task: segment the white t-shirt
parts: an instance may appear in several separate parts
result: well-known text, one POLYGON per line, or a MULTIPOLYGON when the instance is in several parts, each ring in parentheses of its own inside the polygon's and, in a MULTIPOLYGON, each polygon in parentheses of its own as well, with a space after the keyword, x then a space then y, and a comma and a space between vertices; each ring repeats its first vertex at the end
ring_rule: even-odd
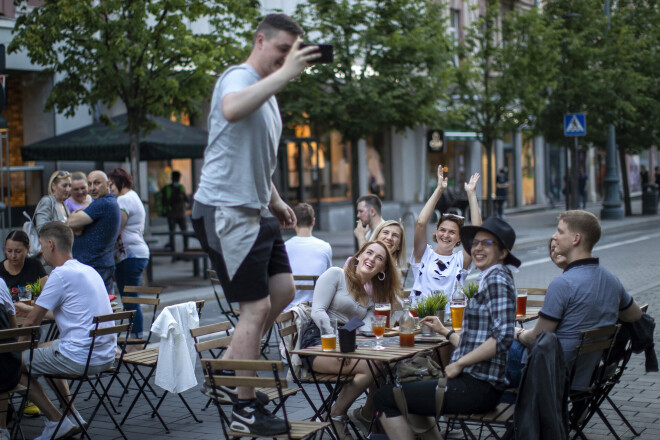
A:
MULTIPOLYGON (((331 245, 327 242, 314 237, 301 237, 295 236, 285 242, 285 246, 289 259, 293 275, 321 275, 332 266, 332 250, 331 245)), ((298 290, 294 299, 285 310, 301 302, 311 301, 313 297, 313 290, 298 290)), ((298 281, 297 284, 313 284, 313 281, 298 281)))
POLYGON ((141 200, 137 193, 132 190, 123 195, 118 197, 117 202, 121 211, 125 212, 128 216, 127 221, 118 239, 123 245, 124 252, 115 252, 115 261, 121 261, 126 258, 149 258, 149 248, 143 238, 145 223, 145 210, 141 200))
MULTIPOLYGON (((36 301, 37 305, 52 311, 60 334, 59 350, 62 355, 79 364, 84 365, 87 361, 91 339, 88 332, 94 327, 93 316, 113 313, 103 280, 96 270, 72 258, 56 268, 51 272, 42 292, 36 301)), ((90 365, 102 365, 115 360, 116 334, 97 337, 93 354, 90 365)), ((99 324, 99 328, 114 326, 114 321, 99 324)))
MULTIPOLYGON (((410 261, 410 269, 413 273, 415 277, 415 281, 411 290, 411 297, 414 305, 417 299, 425 297, 437 290, 444 291, 445 296, 450 300, 453 293, 458 273, 461 273, 461 282, 464 283, 468 274, 472 268, 472 264, 467 270, 463 270, 464 258, 463 250, 454 251, 451 255, 447 256, 436 253, 430 245, 427 246, 420 262, 415 262, 415 257, 411 254, 410 261)), ((449 302, 445 310, 449 312, 449 302)))
POLYGON ((208 121, 209 132, 208 143, 204 153, 204 159, 199 186, 194 198, 198 202, 211 206, 238 206, 265 211, 270 200, 271 192, 271 178, 277 164, 277 154, 282 128, 282 122, 278 104, 275 96, 271 96, 262 106, 248 116, 236 122, 231 123, 225 119, 222 110, 222 101, 228 94, 240 91, 258 82, 262 79, 253 67, 246 63, 228 68, 216 83, 212 98, 208 121))
POLYGON ((5 310, 8 314, 14 315, 16 314, 14 305, 10 294, 7 286, 4 280, 0 277, 0 305, 3 305, 5 310))

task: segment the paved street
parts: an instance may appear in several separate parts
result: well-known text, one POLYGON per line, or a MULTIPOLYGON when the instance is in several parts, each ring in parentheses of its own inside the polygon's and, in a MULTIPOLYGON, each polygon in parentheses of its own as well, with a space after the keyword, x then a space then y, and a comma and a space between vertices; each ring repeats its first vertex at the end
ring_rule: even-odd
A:
MULTIPOLYGON (((601 263, 618 275, 624 285, 640 304, 649 303, 649 313, 657 319, 660 306, 660 280, 659 274, 660 248, 657 244, 660 234, 660 217, 635 216, 624 220, 603 222, 604 234, 594 253, 601 259, 601 263)), ((133 417, 127 421, 124 429, 129 439, 196 438, 222 438, 217 411, 212 407, 202 412, 207 399, 196 388, 183 394, 204 423, 198 424, 191 420, 177 396, 167 396, 161 411, 172 432, 168 436, 157 420, 150 417, 145 404, 140 404, 133 417)), ((517 286, 544 287, 560 272, 547 258, 547 239, 553 232, 559 210, 519 214, 509 213, 508 219, 517 231, 518 241, 514 251, 524 264, 515 276, 517 286)), ((613 399, 632 423, 642 431, 641 439, 660 439, 660 373, 644 373, 644 355, 634 355, 621 383, 613 390, 613 399)), ((165 303, 171 304, 192 299, 209 299, 203 311, 202 325, 222 320, 208 281, 191 277, 191 264, 187 262, 172 263, 162 259, 154 265, 155 285, 165 285, 166 289, 163 296, 165 303)), ((96 419, 91 430, 93 439, 120 438, 107 417, 103 416, 96 419)), ((291 418, 300 419, 311 416, 310 409, 302 397, 293 396, 287 404, 291 418)), ((318 235, 345 252, 351 247, 351 230, 343 233, 319 233, 318 235)), ((593 421, 587 432, 588 439, 610 439, 611 435, 600 421, 593 421)), ((44 426, 42 419, 25 419, 25 434, 28 439, 36 437, 44 426)), ((613 412, 606 410, 610 421, 624 439, 634 438, 613 412)), ((88 415, 90 402, 81 402, 78 406, 83 416, 88 415)), ((346 257, 340 252, 335 252, 335 263, 343 262, 346 257)), ((660 342, 660 328, 656 327, 655 339, 660 342)), ((273 349, 270 355, 274 359, 278 355, 273 349)), ((595 204, 591 209, 597 212, 599 207, 595 204)), ((449 438, 460 438, 456 432, 449 438)), ((197 365, 198 375, 202 373, 197 365)))

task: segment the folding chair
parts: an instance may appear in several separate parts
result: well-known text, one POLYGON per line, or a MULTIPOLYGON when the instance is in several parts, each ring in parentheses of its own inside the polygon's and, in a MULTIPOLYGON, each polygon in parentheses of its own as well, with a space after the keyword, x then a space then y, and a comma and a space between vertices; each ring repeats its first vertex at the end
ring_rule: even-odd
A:
MULTIPOLYGON (((571 409, 569 412, 569 421, 570 429, 575 432, 574 439, 578 437, 586 440, 583 430, 588 422, 588 418, 589 412, 598 396, 597 390, 601 388, 606 381, 606 368, 596 368, 593 374, 588 388, 580 391, 572 391, 570 395, 571 409)), ((578 365, 582 357, 594 353, 603 353, 603 358, 608 360, 621 324, 613 325, 582 331, 579 336, 579 342, 574 351, 576 357, 571 368, 570 379, 572 385, 578 365)))
MULTIPOLYGON (((120 423, 122 425, 126 422, 141 395, 145 399, 152 411, 151 417, 157 417, 167 433, 170 433, 169 428, 159 412, 160 407, 169 393, 166 389, 159 397, 157 393, 149 383, 151 378, 155 374, 158 364, 159 348, 147 348, 138 352, 128 353, 124 356, 123 364, 130 376, 129 381, 134 381, 138 386, 137 393, 134 398, 120 423), (148 386, 154 396, 160 398, 155 406, 145 391, 148 386), (143 368, 147 372, 142 372, 143 368)), ((192 417, 198 423, 203 423, 197 417, 188 403, 181 393, 177 393, 177 395, 192 417)), ((196 301, 197 316, 201 316, 201 311, 205 302, 204 300, 196 301)))
POLYGON ((220 281, 215 270, 207 269, 207 271, 215 297, 221 312, 231 324, 234 327, 239 317, 240 311, 234 308, 232 304, 225 298, 220 281), (226 304, 223 304, 223 298, 226 304))
MULTIPOLYGON (((8 427, 10 434, 10 438, 17 438, 17 434, 20 430, 20 423, 23 415, 23 411, 27 403, 27 397, 30 386, 33 351, 37 346, 39 341, 39 326, 0 330, 0 341, 5 341, 0 343, 0 353, 21 353, 29 349, 29 364, 27 374, 27 382, 25 386, 18 384, 13 388, 1 394, 7 394, 6 400, 8 400, 8 412, 10 407, 13 409, 12 400, 12 395, 19 394, 22 396, 18 409, 14 409, 14 414, 13 425, 8 427), (26 341, 16 342, 20 338, 29 338, 26 341)), ((0 417, 6 417, 7 413, 0 413, 0 417)))
POLYGON ((324 410, 328 413, 332 404, 333 388, 338 387, 334 395, 338 394, 344 384, 348 383, 353 380, 354 374, 343 374, 339 377, 333 374, 321 374, 310 371, 310 375, 303 377, 299 377, 294 370, 291 355, 284 338, 291 337, 291 346, 294 347, 299 337, 298 329, 294 321, 294 314, 292 310, 279 315, 276 321, 284 350, 286 359, 289 366, 289 374, 301 391, 306 400, 315 413, 310 420, 322 419, 324 410), (321 400, 321 405, 317 407, 302 384, 312 384, 314 385, 321 400), (325 386, 327 395, 321 390, 321 383, 325 386))
MULTIPOLYGON (((91 341, 86 363, 83 374, 79 375, 51 374, 42 376, 47 380, 60 379, 69 380, 69 387, 74 382, 78 383, 69 397, 68 402, 62 413, 62 417, 51 438, 55 438, 65 416, 72 415, 81 429, 83 436, 91 440, 88 430, 98 410, 102 405, 123 438, 128 439, 105 402, 110 388, 115 379, 120 366, 122 362, 125 349, 125 340, 132 325, 134 310, 95 316, 92 321, 94 326, 89 333, 91 341), (116 335, 118 339, 124 333, 124 342, 116 344, 120 349, 117 367, 112 367, 101 374, 89 375, 88 371, 93 357, 96 339, 101 336, 116 335), (84 383, 89 385, 99 400, 90 418, 86 427, 76 414, 70 410, 84 383), (104 373, 110 374, 111 378, 107 386, 97 379, 104 373), (115 320, 127 321, 127 323, 105 327, 100 327, 101 324, 110 322, 114 324, 115 320), (98 386, 99 384, 103 392, 99 393, 98 386)), ((67 401, 66 397, 61 395, 57 388, 53 387, 60 400, 67 401)))
MULTIPOLYGON (((603 403, 607 401, 611 407, 632 433, 635 437, 640 435, 616 405, 609 395, 612 390, 620 381, 622 376, 633 353, 632 348, 632 342, 629 338, 625 344, 623 352, 618 355, 614 352, 618 351, 613 348, 609 357, 604 359, 599 368, 604 370, 603 374, 604 378, 598 389, 594 389, 594 397, 583 424, 586 425, 596 413, 616 439, 621 440, 613 426, 600 408, 603 403)), ((640 307, 642 312, 646 313, 649 305, 647 304, 640 307)), ((617 342, 614 345, 616 348, 617 342)))
MULTIPOLYGON (((190 330, 192 336, 195 341, 195 347, 201 361, 205 355, 210 355, 213 359, 217 359, 228 347, 231 342, 232 336, 228 333, 232 328, 231 324, 227 321, 204 326, 190 330), (215 335, 221 335, 207 339, 201 340, 204 336, 215 335)), ((231 400, 222 398, 215 400, 216 394, 213 389, 207 388, 205 394, 210 398, 204 409, 208 408, 212 401, 216 401, 216 404, 234 404, 231 400)), ((277 389, 273 388, 257 388, 257 390, 267 395, 270 401, 276 400, 279 395, 277 389)), ((301 388, 288 388, 281 393, 285 399, 292 395, 296 394, 301 388)), ((275 413, 281 406, 277 405, 274 411, 275 413)))
MULTIPOLYGON (((287 387, 287 380, 280 378, 280 374, 284 369, 281 361, 263 361, 219 360, 203 359, 202 363, 204 367, 206 383, 213 390, 217 390, 221 386, 247 386, 275 388, 277 392, 277 397, 282 408, 283 417, 288 427, 287 432, 279 435, 271 436, 275 438, 302 439, 313 436, 318 432, 329 427, 329 423, 325 422, 303 421, 293 421, 289 420, 284 402, 285 398, 283 392, 287 387), (210 372, 223 369, 232 370, 246 370, 272 373, 273 377, 235 376, 219 376, 207 374, 210 372)), ((231 412, 225 413, 221 404, 217 404, 223 431, 225 438, 236 437, 248 437, 257 438, 262 436, 233 431, 230 429, 231 412)), ((216 402, 220 397, 216 395, 216 402)))
POLYGON ((124 293, 135 293, 141 296, 132 297, 132 296, 122 295, 121 299, 124 306, 124 310, 126 310, 126 305, 136 305, 140 307, 144 310, 146 306, 152 314, 151 320, 148 327, 149 331, 146 338, 133 338, 129 337, 127 341, 128 345, 142 345, 142 349, 146 348, 151 339, 152 333, 150 329, 155 319, 160 302, 160 296, 163 290, 163 287, 151 286, 124 286, 124 293))

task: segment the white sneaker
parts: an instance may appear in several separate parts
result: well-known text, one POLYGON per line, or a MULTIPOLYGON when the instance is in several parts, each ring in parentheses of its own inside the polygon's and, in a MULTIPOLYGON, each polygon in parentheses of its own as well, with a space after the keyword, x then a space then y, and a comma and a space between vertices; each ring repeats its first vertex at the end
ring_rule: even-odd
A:
MULTIPOLYGON (((75 408, 72 410, 81 422, 83 427, 87 429, 89 425, 76 409, 75 408)), ((78 427, 78 423, 75 418, 74 415, 70 414, 67 417, 68 419, 74 427, 78 427)))
MULTIPOLYGON (((64 418, 55 438, 56 439, 65 438, 74 434, 78 432, 79 428, 71 423, 68 418, 64 418)), ((55 430, 59 423, 59 421, 52 421, 45 419, 45 427, 41 435, 34 440, 49 440, 52 436, 55 430)))
POLYGON ((0 440, 10 440, 10 434, 8 430, 6 429, 0 429, 0 440))

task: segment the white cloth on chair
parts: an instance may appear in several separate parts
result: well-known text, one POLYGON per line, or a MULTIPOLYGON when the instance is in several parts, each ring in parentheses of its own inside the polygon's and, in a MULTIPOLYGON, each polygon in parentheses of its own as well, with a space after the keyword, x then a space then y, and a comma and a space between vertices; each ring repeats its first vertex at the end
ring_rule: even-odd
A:
POLYGON ((193 339, 190 333, 190 329, 199 328, 199 319, 195 301, 166 307, 157 318, 150 329, 161 338, 157 367, 155 377, 155 384, 171 393, 180 393, 197 385, 197 380, 195 374, 195 368, 197 357, 193 339))

